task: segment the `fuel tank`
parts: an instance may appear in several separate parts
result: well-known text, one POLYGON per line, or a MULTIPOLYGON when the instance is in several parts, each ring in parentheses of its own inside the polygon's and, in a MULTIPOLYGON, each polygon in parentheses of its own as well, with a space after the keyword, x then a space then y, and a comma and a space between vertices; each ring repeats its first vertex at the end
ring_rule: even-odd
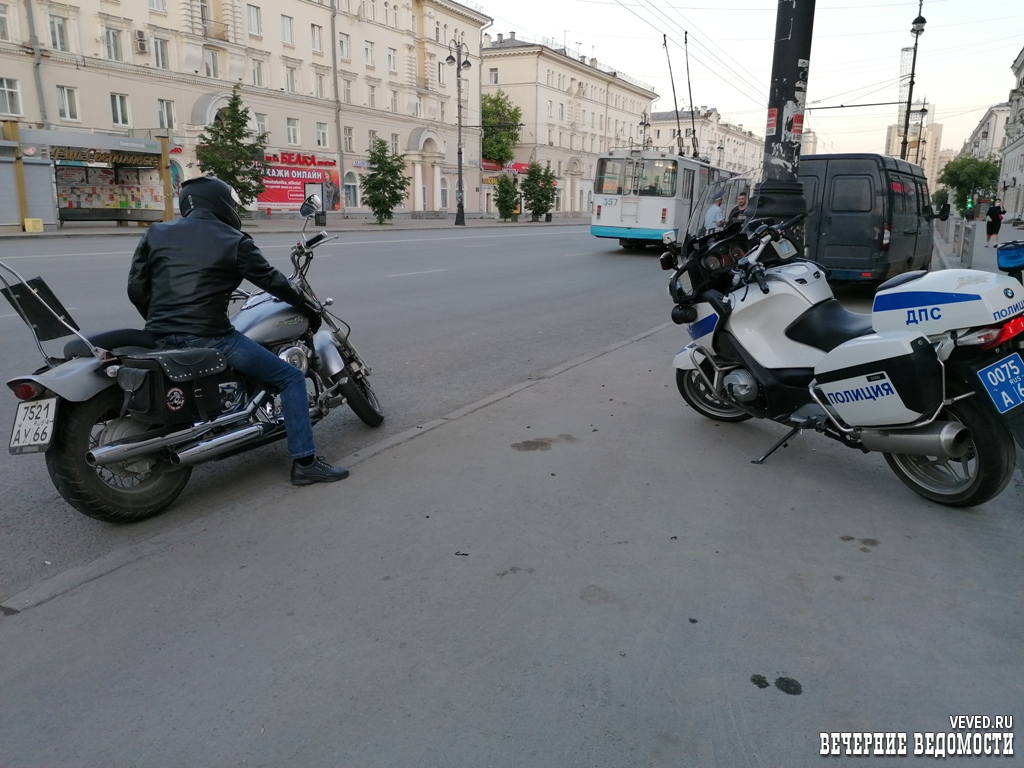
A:
POLYGON ((244 335, 262 345, 270 345, 295 339, 305 333, 309 324, 308 319, 304 315, 287 303, 276 299, 269 294, 260 293, 250 297, 230 319, 234 328, 244 335))

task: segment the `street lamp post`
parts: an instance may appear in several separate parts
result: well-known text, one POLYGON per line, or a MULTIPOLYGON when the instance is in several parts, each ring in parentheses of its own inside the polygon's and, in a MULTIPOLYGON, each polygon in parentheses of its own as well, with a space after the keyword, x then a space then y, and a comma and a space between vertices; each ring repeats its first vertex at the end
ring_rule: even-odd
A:
POLYGON ((455 225, 465 226, 463 171, 463 151, 462 130, 463 124, 461 90, 461 73, 463 69, 469 69, 471 64, 468 58, 469 51, 466 43, 453 38, 449 43, 449 55, 446 60, 447 65, 456 67, 457 97, 457 129, 458 133, 457 144, 457 181, 456 196, 457 204, 455 225))
POLYGON ((645 110, 641 115, 641 120, 638 127, 641 129, 641 144, 643 149, 647 149, 651 144, 651 139, 648 133, 650 128, 650 123, 648 115, 645 110))
POLYGON ((904 127, 900 158, 906 161, 908 152, 908 139, 913 90, 915 80, 916 62, 919 38, 924 30, 926 20, 921 14, 923 0, 919 0, 919 13, 912 23, 911 32, 914 36, 914 43, 907 102, 905 112, 904 127))

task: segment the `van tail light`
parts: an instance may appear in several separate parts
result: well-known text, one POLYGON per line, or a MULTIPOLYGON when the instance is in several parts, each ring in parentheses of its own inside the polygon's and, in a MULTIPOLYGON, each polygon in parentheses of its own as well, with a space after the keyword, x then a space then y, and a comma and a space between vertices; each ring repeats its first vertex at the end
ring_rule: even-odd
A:
POLYGON ((667 208, 662 208, 661 213, 661 223, 665 223, 667 218, 667 208))
POLYGON ((976 345, 987 350, 997 346, 1024 333, 1024 315, 1012 319, 1001 326, 991 326, 963 335, 956 340, 957 345, 976 345))
POLYGON ((891 233, 890 224, 885 224, 882 239, 882 250, 888 250, 890 243, 891 237, 891 233))
POLYGON ((23 381, 19 382, 13 382, 9 383, 14 395, 18 400, 25 401, 29 401, 39 397, 44 394, 45 388, 35 382, 29 381, 23 381))
POLYGON ((602 208, 601 204, 596 207, 596 218, 600 220, 602 208))

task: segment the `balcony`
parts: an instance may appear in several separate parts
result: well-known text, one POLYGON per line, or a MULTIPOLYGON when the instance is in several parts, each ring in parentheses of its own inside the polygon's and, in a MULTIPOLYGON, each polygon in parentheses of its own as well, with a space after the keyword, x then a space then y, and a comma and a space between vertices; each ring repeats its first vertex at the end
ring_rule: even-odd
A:
POLYGON ((230 26, 226 23, 207 19, 199 20, 198 26, 200 34, 205 38, 223 41, 230 41, 230 26))

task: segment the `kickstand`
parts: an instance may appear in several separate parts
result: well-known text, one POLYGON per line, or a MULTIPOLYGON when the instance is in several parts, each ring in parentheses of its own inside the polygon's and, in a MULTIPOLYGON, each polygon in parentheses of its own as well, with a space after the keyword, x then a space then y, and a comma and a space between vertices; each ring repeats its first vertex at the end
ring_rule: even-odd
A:
POLYGON ((789 440, 802 431, 802 427, 794 427, 782 438, 771 447, 766 453, 756 460, 751 460, 753 464, 759 465, 763 464, 768 457, 781 447, 785 447, 789 440))

